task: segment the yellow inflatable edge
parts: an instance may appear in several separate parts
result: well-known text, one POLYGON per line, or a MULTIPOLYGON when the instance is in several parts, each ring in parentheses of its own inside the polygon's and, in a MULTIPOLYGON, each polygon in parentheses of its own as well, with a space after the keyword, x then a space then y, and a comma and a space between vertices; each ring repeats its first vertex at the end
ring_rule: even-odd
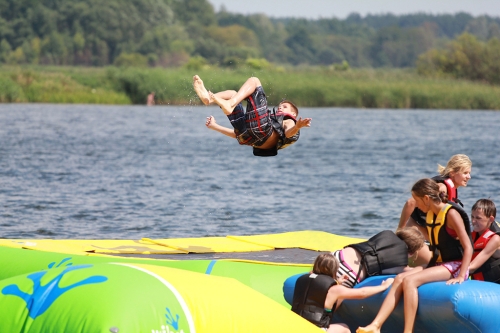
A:
MULTIPOLYGON (((153 239, 144 237, 139 240, 87 240, 65 239, 0 239, 0 246, 61 253, 87 255, 140 254, 173 254, 206 253, 241 252, 266 251, 277 249, 298 248, 315 251, 334 251, 342 248, 350 244, 362 242, 366 239, 342 236, 321 231, 306 230, 283 233, 243 236, 210 237, 167 239, 153 239)), ((237 260, 245 262, 258 262, 250 260, 237 260)))

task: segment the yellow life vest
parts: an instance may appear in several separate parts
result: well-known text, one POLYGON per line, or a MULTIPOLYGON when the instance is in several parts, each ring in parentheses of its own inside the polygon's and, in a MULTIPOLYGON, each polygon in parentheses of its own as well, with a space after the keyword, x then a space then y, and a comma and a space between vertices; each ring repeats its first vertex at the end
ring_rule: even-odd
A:
POLYGON ((447 213, 452 208, 456 210, 460 215, 463 221, 465 230, 470 238, 471 233, 470 230, 470 224, 468 216, 462 208, 453 202, 448 202, 440 211, 436 217, 434 215, 431 211, 428 212, 426 218, 426 224, 429 237, 431 243, 430 248, 433 253, 433 258, 429 264, 429 267, 434 265, 437 262, 447 262, 451 261, 462 260, 463 254, 463 249, 459 239, 456 237, 452 237, 446 230, 445 226, 447 213))
MULTIPOLYGON (((427 213, 426 220, 427 229, 431 245, 438 248, 439 242, 439 233, 444 225, 445 226, 447 211, 452 207, 450 204, 446 204, 440 211, 434 221, 434 214, 430 209, 427 213)), ((436 262, 442 262, 441 254, 439 250, 439 254, 437 258, 436 262)))

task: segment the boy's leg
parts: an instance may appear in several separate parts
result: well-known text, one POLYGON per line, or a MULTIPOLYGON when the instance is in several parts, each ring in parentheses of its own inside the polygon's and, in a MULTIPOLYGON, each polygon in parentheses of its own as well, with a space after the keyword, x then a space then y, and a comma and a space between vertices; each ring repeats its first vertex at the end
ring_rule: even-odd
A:
MULTIPOLYGON (((218 98, 226 100, 230 100, 237 92, 233 90, 225 90, 227 91, 222 91, 215 94, 215 95, 218 98)), ((212 102, 213 104, 213 101, 212 102)))
POLYGON ((216 94, 209 94, 209 99, 212 99, 215 103, 219 105, 225 114, 230 115, 234 108, 246 98, 254 93, 257 87, 261 86, 261 83, 259 79, 255 77, 251 77, 243 84, 237 93, 228 100, 221 97, 216 94))
POLYGON ((246 120, 245 111, 242 104, 240 102, 233 110, 233 112, 227 116, 234 130, 235 135, 237 140, 240 145, 250 145, 256 140, 247 129, 247 125, 246 120))
MULTIPOLYGON (((204 85, 203 81, 201 79, 197 74, 193 78, 193 86, 195 91, 200 99, 205 105, 209 105, 215 102, 213 100, 210 96, 209 93, 204 85)), ((227 100, 231 99, 233 96, 237 94, 237 92, 233 90, 227 90, 225 91, 219 92, 215 94, 217 96, 222 99, 227 100)))
POLYGON ((195 91, 200 99, 203 103, 203 104, 208 105, 213 102, 210 97, 208 92, 204 85, 203 81, 201 79, 198 75, 194 75, 196 76, 193 76, 193 86, 195 91))

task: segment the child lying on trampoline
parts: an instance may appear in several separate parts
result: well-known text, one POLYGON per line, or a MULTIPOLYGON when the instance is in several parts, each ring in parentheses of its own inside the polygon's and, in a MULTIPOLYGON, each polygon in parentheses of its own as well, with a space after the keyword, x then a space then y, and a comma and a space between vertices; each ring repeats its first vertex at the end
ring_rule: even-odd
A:
POLYGON ((193 78, 193 87, 201 101, 206 105, 215 104, 219 105, 230 121, 234 129, 227 128, 218 124, 213 116, 207 117, 206 127, 230 137, 237 139, 240 145, 252 146, 254 155, 259 156, 276 156, 279 149, 283 149, 296 142, 300 135, 300 128, 311 126, 311 118, 298 118, 298 109, 292 102, 284 100, 279 104, 277 112, 271 112, 268 108, 266 95, 259 79, 255 77, 249 78, 241 87, 238 92, 231 90, 222 91, 214 94, 206 89, 203 82, 197 74, 193 78), (246 111, 241 103, 244 99, 247 103, 246 111))

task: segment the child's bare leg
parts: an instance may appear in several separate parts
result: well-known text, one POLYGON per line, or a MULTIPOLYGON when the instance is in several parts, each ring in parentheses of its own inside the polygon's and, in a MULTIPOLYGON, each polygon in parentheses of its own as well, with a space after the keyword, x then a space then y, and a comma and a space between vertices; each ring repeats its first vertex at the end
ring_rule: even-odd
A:
POLYGON ((404 275, 400 274, 396 278, 393 283, 389 292, 384 300, 380 309, 377 315, 373 321, 367 326, 363 327, 359 327, 356 331, 356 333, 380 333, 382 325, 385 322, 397 305, 400 299, 403 292, 403 288, 402 284, 404 275))
POLYGON ((210 96, 207 90, 204 85, 203 81, 201 79, 198 75, 194 75, 196 76, 193 76, 193 86, 195 91, 202 102, 206 105, 213 103, 213 100, 210 99, 210 96))
POLYGON ((405 321, 404 328, 404 332, 413 332, 413 330, 418 304, 418 295, 417 286, 409 281, 405 283, 404 290, 405 297, 404 298, 404 317, 405 321))
MULTIPOLYGON (((233 90, 225 90, 227 91, 223 91, 213 94, 219 98, 226 100, 230 100, 237 92, 233 90)), ((212 103, 214 102, 212 99, 212 103)))
POLYGON ((387 319, 394 309, 398 303, 402 293, 402 288, 398 285, 399 292, 389 293, 386 297, 379 312, 374 320, 367 326, 363 327, 359 327, 356 331, 356 333, 381 333, 381 328, 383 324, 387 319))
POLYGON ((237 104, 241 103, 244 99, 253 94, 257 87, 261 86, 261 84, 260 80, 256 77, 250 77, 240 88, 236 94, 231 99, 231 106, 234 108, 237 104))
POLYGON ((424 270, 419 274, 415 274, 408 277, 403 281, 404 303, 404 315, 405 321, 404 328, 404 332, 409 333, 413 332, 418 306, 418 299, 419 297, 417 288, 426 283, 438 281, 445 281, 453 277, 444 266, 435 266, 424 270))
POLYGON ((243 84, 237 93, 228 99, 224 98, 217 94, 213 94, 209 95, 212 100, 222 108, 223 112, 227 115, 231 114, 234 108, 246 98, 252 94, 253 94, 257 87, 261 86, 261 83, 259 79, 255 77, 251 77, 243 84))
POLYGON ((328 329, 327 332, 328 333, 349 333, 351 332, 349 328, 346 324, 341 323, 338 323, 334 324, 330 324, 328 329))
POLYGON ((377 326, 379 325, 372 323, 365 327, 359 327, 356 331, 356 333, 380 333, 381 331, 381 326, 377 326))
POLYGON ((212 99, 216 104, 220 106, 225 115, 230 115, 234 109, 234 106, 231 106, 231 99, 225 99, 220 96, 221 95, 214 94, 211 92, 209 92, 210 99, 212 99))

